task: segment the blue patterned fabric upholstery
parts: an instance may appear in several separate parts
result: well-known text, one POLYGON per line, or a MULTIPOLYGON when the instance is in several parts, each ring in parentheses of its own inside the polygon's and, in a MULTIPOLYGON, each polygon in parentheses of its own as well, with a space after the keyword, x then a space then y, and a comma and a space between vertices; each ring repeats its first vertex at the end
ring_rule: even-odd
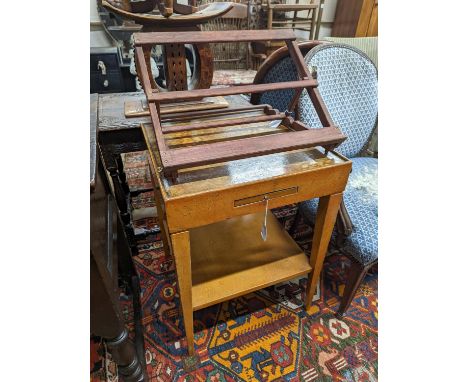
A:
MULTIPOLYGON (((294 81, 298 79, 297 70, 291 58, 288 56, 278 61, 268 72, 261 83, 270 83, 279 82, 294 81)), ((287 89, 285 90, 272 91, 263 93, 260 97, 260 104, 268 104, 282 112, 288 109, 289 104, 294 96, 294 89, 287 89)))
MULTIPOLYGON (((362 149, 370 137, 377 120, 378 102, 378 86, 377 69, 369 58, 362 52, 352 47, 342 44, 325 44, 314 47, 305 57, 305 61, 311 71, 313 65, 317 67, 318 83, 318 89, 331 116, 333 121, 348 138, 345 142, 338 147, 337 151, 348 157, 355 157, 362 149)), ((311 128, 321 128, 322 125, 308 95, 305 91, 301 97, 298 107, 299 119, 311 128)))
MULTIPOLYGON (((378 198, 377 193, 378 161, 376 158, 359 157, 353 159, 353 164, 352 169, 344 195, 344 202, 353 224, 353 232, 348 236, 342 249, 364 265, 368 264, 378 258, 378 198)), ((308 224, 314 224, 318 206, 318 199, 313 199, 299 204, 299 211, 308 224)))

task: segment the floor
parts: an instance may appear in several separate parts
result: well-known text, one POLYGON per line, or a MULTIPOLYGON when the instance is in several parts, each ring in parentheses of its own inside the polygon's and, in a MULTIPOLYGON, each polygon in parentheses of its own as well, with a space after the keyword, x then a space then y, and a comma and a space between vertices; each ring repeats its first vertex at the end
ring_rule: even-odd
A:
MULTIPOLYGON (((145 333, 147 372, 150 381, 207 381, 211 382, 244 381, 377 381, 377 356, 378 352, 377 335, 378 322, 377 303, 377 270, 367 275, 345 317, 339 321, 333 313, 338 307, 343 290, 349 261, 338 252, 332 250, 326 259, 318 293, 309 312, 305 312, 302 306, 305 278, 290 281, 196 312, 194 317, 196 349, 197 358, 186 358, 186 345, 183 326, 179 313, 179 306, 173 260, 165 257, 159 237, 155 234, 139 244, 139 253, 135 260, 142 290, 143 322, 145 333)), ((116 368, 102 344, 91 342, 91 381, 119 381, 116 368)), ((151 188, 150 175, 146 160, 146 152, 127 154, 125 158, 125 168, 131 189, 151 188)), ((143 193, 131 201, 135 210, 153 207, 152 193, 143 193)), ((142 218, 136 222, 136 229, 153 232, 157 228, 155 218, 142 218)), ((289 225, 295 212, 295 205, 275 212, 284 225, 289 225)), ((307 252, 311 229, 300 224, 297 234, 308 239, 298 241, 307 252)), ((131 303, 122 295, 122 309, 129 323, 133 315, 131 303)))

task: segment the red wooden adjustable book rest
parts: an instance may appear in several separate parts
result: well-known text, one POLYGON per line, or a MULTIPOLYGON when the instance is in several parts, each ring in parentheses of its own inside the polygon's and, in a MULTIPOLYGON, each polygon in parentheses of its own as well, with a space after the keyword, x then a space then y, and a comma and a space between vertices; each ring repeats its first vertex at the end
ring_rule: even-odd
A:
MULTIPOLYGON (((178 32, 137 33, 134 35, 137 70, 146 95, 163 170, 166 175, 176 178, 178 170, 186 168, 275 153, 316 146, 321 146, 330 151, 347 139, 333 123, 329 114, 317 89, 318 83, 309 72, 295 40, 295 33, 291 30, 247 30, 249 31, 178 32), (223 88, 218 88, 161 92, 157 89, 150 75, 149 57, 152 46, 158 45, 211 43, 234 42, 285 41, 299 74, 298 81, 293 81, 263 84, 253 84, 223 88), (214 119, 204 123, 190 123, 191 114, 180 115, 178 120, 189 122, 184 124, 172 126, 162 126, 162 122, 175 116, 161 116, 160 107, 162 103, 184 101, 216 96, 256 93, 295 88, 295 94, 289 106, 289 110, 293 110, 303 90, 306 90, 324 128, 310 129, 302 123, 293 119, 287 112, 281 112, 268 105, 260 105, 263 114, 259 115, 218 120, 214 119), (164 134, 176 131, 185 131, 247 124, 278 120, 289 129, 285 133, 236 139, 229 141, 209 143, 189 147, 171 148, 166 144, 164 134)), ((184 50, 182 49, 178 57, 174 58, 179 66, 185 62, 184 50)), ((219 116, 225 110, 215 110, 210 112, 205 110, 205 115, 219 116)), ((246 110, 260 109, 258 105, 246 110)))

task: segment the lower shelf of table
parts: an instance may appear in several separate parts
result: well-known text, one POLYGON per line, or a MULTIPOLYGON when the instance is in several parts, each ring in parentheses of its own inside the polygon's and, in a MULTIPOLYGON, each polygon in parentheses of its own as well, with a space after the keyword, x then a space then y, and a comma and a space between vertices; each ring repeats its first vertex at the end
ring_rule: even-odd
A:
POLYGON ((193 310, 197 310, 220 302, 225 301, 268 286, 309 273, 311 269, 308 258, 283 228, 271 212, 267 213, 267 223, 268 233, 266 242, 262 240, 260 233, 264 217, 263 213, 242 216, 190 230, 190 238, 192 269, 192 300, 193 310))

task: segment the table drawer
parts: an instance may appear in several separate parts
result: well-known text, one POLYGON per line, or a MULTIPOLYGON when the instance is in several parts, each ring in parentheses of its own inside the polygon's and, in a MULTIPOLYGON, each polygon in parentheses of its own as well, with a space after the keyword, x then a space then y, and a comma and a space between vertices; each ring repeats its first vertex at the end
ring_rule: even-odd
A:
POLYGON ((209 224, 233 217, 260 212, 265 209, 265 200, 268 199, 268 208, 271 209, 321 196, 339 193, 345 189, 351 167, 351 162, 345 162, 338 165, 271 179, 255 183, 245 184, 231 188, 166 200, 166 213, 169 231, 177 232, 209 224))

